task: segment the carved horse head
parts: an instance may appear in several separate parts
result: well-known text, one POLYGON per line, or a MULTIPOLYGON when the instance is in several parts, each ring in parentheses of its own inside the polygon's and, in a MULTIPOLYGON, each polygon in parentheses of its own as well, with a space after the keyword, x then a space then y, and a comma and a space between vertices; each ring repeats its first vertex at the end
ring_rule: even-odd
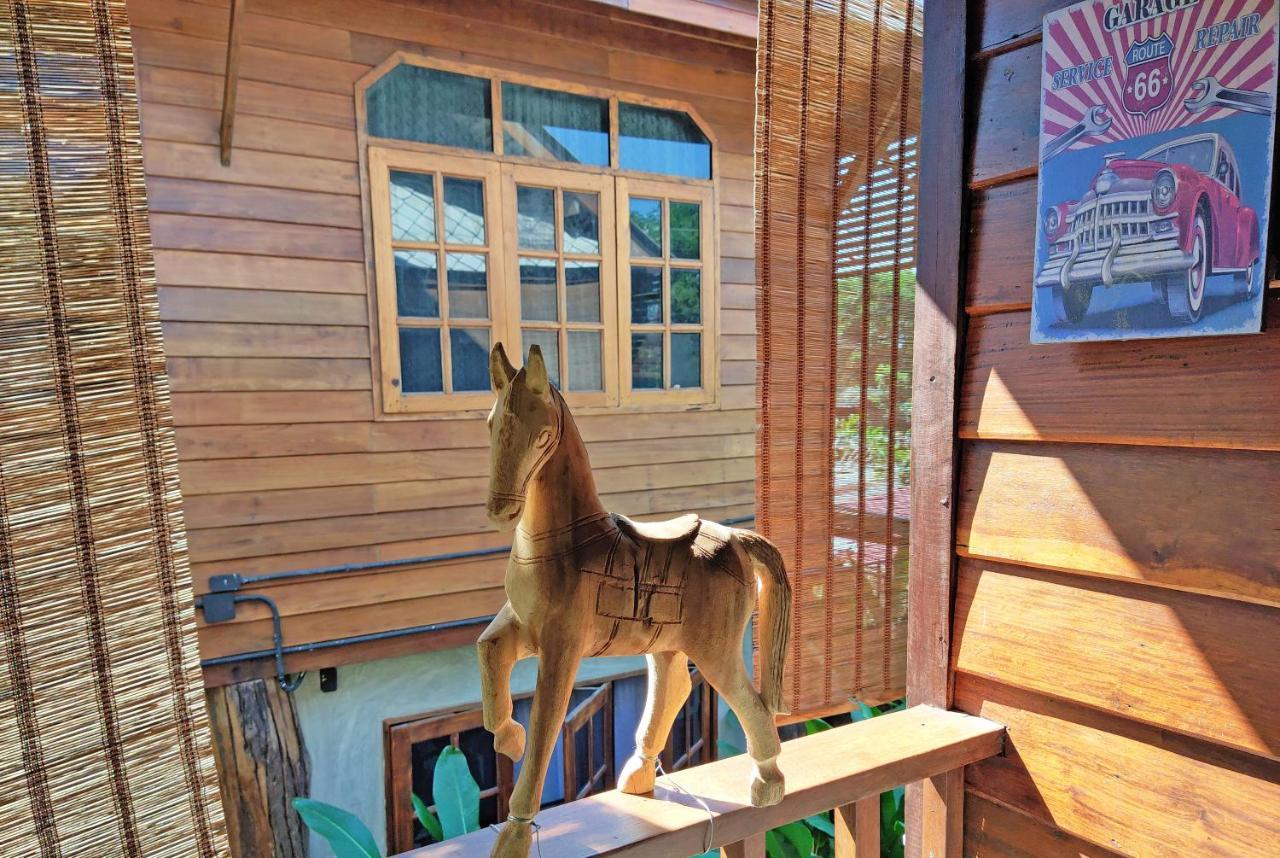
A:
POLYGON ((565 420, 558 394, 550 383, 540 348, 533 344, 524 367, 517 371, 508 360, 502 344, 498 342, 490 353, 490 368, 493 387, 497 396, 488 418, 491 456, 489 490, 486 509, 489 518, 500 530, 512 527, 522 514, 529 485, 554 452, 565 420))

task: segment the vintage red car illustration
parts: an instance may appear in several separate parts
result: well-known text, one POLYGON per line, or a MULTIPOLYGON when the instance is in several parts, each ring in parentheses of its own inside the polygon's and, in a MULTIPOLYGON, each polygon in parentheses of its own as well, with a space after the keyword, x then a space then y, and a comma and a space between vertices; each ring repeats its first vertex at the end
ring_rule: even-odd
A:
POLYGON ((1036 287, 1050 290, 1059 320, 1077 323, 1085 317, 1095 287, 1149 281, 1156 299, 1163 302, 1174 320, 1185 325, 1198 321, 1203 313, 1206 279, 1213 274, 1233 273, 1238 298, 1256 295, 1260 238, 1257 213, 1240 201, 1240 180, 1235 154, 1220 133, 1190 135, 1164 144, 1134 159, 1109 155, 1081 199, 1051 205, 1042 214, 1050 255, 1035 279, 1036 287))

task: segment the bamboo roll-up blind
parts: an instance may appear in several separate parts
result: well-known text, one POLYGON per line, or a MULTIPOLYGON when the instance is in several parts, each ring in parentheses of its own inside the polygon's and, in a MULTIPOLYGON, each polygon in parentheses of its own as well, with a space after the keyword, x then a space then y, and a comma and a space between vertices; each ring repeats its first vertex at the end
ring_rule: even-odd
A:
POLYGON ((853 700, 876 702, 899 697, 904 692, 912 301, 914 292, 916 150, 919 122, 921 13, 914 0, 762 0, 758 54, 756 139, 758 392, 760 400, 757 499, 759 526, 782 550, 795 591, 787 681, 793 715, 846 711, 853 700))
POLYGON ((210 858, 227 854, 198 662, 193 608, 146 212, 132 47, 122 0, 0 0, 0 760, 0 854, 16 856, 162 856, 210 858))

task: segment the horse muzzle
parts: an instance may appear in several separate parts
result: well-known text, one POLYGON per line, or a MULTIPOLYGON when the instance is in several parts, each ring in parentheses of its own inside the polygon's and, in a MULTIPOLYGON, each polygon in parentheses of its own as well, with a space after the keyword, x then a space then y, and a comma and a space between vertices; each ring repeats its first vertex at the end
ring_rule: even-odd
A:
POLYGON ((524 498, 520 496, 500 494, 490 494, 486 504, 486 513, 491 523, 501 531, 512 529, 521 516, 524 506, 524 498))

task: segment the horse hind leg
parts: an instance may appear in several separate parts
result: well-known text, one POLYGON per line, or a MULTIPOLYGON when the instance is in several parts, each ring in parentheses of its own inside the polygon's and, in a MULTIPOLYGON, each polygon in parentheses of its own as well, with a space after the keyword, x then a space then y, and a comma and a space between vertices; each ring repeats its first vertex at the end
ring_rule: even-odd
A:
POLYGON ((687 657, 680 651, 648 653, 648 692, 645 709, 640 720, 636 735, 637 749, 624 766, 618 779, 618 789, 623 792, 638 795, 650 793, 654 788, 656 776, 656 760, 666 742, 675 719, 687 699, 691 689, 687 657))
POLYGON ((702 660, 695 659, 701 672, 736 714, 743 728, 747 743, 749 756, 753 759, 755 769, 750 789, 751 805, 758 807, 774 805, 782 800, 785 790, 785 781, 776 761, 781 748, 773 716, 752 684, 740 653, 735 650, 702 660))

